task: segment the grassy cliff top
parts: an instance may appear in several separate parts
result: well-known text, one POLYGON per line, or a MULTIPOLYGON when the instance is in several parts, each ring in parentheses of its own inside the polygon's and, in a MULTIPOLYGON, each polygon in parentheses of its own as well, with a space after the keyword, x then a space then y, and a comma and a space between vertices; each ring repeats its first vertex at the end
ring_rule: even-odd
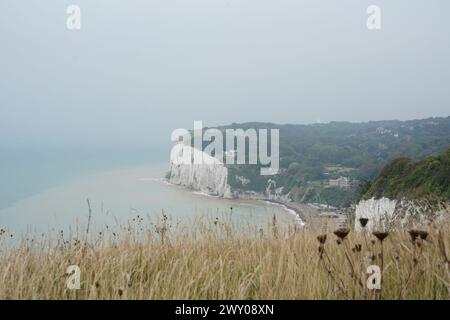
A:
POLYGON ((450 148, 440 156, 432 156, 420 161, 414 161, 408 158, 399 158, 394 160, 385 166, 377 178, 370 183, 367 191, 363 197, 365 199, 373 197, 377 198, 386 197, 393 199, 405 198, 414 199, 429 197, 445 199, 450 200, 450 148))

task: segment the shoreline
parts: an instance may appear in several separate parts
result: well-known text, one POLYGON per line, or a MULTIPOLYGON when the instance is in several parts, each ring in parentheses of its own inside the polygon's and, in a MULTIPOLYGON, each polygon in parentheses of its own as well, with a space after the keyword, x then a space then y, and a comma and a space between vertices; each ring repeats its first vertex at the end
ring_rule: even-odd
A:
POLYGON ((261 202, 272 205, 282 207, 287 213, 291 215, 295 215, 296 219, 295 222, 301 224, 302 226, 306 225, 306 215, 304 209, 301 204, 296 205, 295 203, 285 201, 266 198, 257 198, 253 199, 249 198, 241 198, 238 196, 234 198, 225 198, 199 190, 191 189, 184 186, 172 183, 167 179, 163 179, 163 182, 170 186, 174 186, 198 196, 206 197, 210 197, 220 199, 224 199, 234 201, 243 201, 247 200, 261 202))
POLYGON ((281 200, 271 199, 267 199, 264 201, 274 204, 282 206, 288 209, 289 210, 296 212, 295 213, 302 222, 305 225, 307 220, 308 222, 308 218, 312 218, 312 214, 307 214, 304 209, 305 209, 303 204, 299 203, 285 201, 281 200))
POLYGON ((292 214, 294 214, 297 218, 299 223, 303 226, 306 224, 306 220, 305 215, 303 210, 298 207, 295 206, 288 202, 280 200, 269 199, 265 199, 261 201, 263 201, 267 203, 269 203, 273 205, 277 205, 282 207, 287 211, 292 214))

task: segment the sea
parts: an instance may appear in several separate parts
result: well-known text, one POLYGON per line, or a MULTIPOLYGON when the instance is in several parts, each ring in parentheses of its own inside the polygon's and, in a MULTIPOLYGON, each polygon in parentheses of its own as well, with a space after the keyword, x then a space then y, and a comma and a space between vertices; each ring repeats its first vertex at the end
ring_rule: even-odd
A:
POLYGON ((127 225, 138 217, 144 217, 150 221, 159 221, 163 217, 168 217, 173 223, 190 225, 198 218, 211 220, 230 219, 237 224, 265 228, 272 222, 274 215, 280 224, 295 224, 297 220, 295 213, 285 207, 255 200, 235 200, 218 198, 169 184, 165 179, 168 168, 169 155, 161 150, 121 150, 97 149, 93 150, 55 149, 2 149, 0 160, 0 229, 7 230, 15 239, 48 233, 67 232, 75 227, 91 224, 93 229, 100 229, 120 225, 127 225))

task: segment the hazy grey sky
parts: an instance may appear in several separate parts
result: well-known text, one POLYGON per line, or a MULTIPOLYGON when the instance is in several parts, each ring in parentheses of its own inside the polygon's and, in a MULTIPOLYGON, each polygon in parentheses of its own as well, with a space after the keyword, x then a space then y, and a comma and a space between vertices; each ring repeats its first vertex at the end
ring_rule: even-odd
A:
POLYGON ((387 119, 407 119, 450 115, 450 2, 445 0, 375 0, 371 1, 359 0, 141 0, 1 0, 0 5, 0 146, 95 145, 139 146, 168 144, 171 131, 178 127, 191 128, 193 119, 203 120, 209 126, 234 122, 265 121, 284 123, 306 123, 337 120, 360 121, 387 119), (382 31, 369 31, 366 27, 366 9, 372 3, 382 8, 382 31), (66 7, 75 3, 81 7, 82 26, 80 31, 69 31, 66 27, 66 7))

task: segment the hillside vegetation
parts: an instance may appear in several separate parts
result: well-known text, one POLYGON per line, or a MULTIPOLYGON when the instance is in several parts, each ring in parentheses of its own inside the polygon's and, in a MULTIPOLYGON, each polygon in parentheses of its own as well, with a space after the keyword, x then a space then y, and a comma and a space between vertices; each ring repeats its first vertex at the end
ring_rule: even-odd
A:
POLYGON ((387 197, 393 199, 406 198, 413 199, 424 198, 436 198, 445 199, 450 201, 450 148, 446 152, 438 156, 432 156, 420 161, 414 161, 408 158, 398 158, 386 165, 378 177, 368 185, 368 189, 363 198, 367 198, 376 197, 374 198, 387 197))
POLYGON ((243 129, 278 128, 280 132, 280 166, 283 172, 273 177, 263 177, 259 175, 259 167, 246 165, 236 166, 230 166, 229 183, 235 190, 251 190, 262 192, 266 189, 268 179, 275 179, 277 186, 284 186, 283 194, 289 193, 293 201, 304 202, 319 202, 337 206, 347 206, 356 201, 360 192, 359 183, 374 179, 388 162, 399 157, 406 157, 417 160, 444 152, 450 145, 450 117, 405 121, 373 121, 365 123, 333 122, 325 124, 299 125, 278 125, 270 123, 255 123, 233 124, 220 129, 243 129), (341 176, 348 177, 351 186, 344 188, 328 188, 328 180, 337 178, 341 176), (244 185, 239 181, 238 176, 247 178, 250 182, 244 185))

